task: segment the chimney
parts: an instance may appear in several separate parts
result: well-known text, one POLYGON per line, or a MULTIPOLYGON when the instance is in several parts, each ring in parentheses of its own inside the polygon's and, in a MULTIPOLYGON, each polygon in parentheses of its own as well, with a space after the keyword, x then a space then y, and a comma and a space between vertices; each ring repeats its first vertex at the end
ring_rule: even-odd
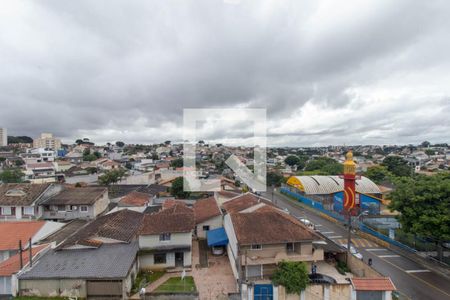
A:
POLYGON ((29 266, 32 267, 32 245, 31 241, 32 243, 31 237, 29 240, 29 266))
POLYGON ((23 267, 23 263, 22 252, 22 242, 23 241, 19 240, 19 253, 20 265, 20 269, 24 268, 23 267))

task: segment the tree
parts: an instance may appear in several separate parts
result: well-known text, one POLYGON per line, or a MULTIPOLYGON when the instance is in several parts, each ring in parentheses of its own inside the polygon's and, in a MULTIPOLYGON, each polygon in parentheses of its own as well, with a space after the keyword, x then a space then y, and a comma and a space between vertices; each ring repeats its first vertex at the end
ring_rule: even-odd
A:
POLYGON ((326 175, 335 175, 342 174, 343 172, 343 165, 334 160, 334 159, 326 157, 319 157, 312 160, 308 161, 307 165, 306 163, 305 171, 313 171, 317 173, 319 176, 319 174, 326 175))
POLYGON ((105 172, 103 175, 102 175, 98 177, 99 184, 106 185, 114 184, 121 180, 126 174, 126 171, 123 169, 116 169, 105 172))
POLYGON ((425 141, 421 143, 421 146, 425 148, 429 147, 430 146, 430 142, 429 141, 425 141))
POLYGON ((281 261, 278 266, 271 280, 277 285, 283 285, 286 289, 287 293, 291 293, 300 294, 303 289, 304 291, 309 282, 309 278, 307 268, 305 262, 295 262, 281 261))
POLYGON ((179 159, 172 160, 170 164, 171 167, 175 168, 179 168, 183 167, 183 165, 184 163, 182 158, 177 158, 179 159))
POLYGON ((426 149, 425 151, 425 155, 426 154, 429 156, 435 155, 435 151, 431 149, 426 149))
POLYGON ((284 162, 290 166, 299 165, 297 164, 301 161, 300 160, 297 156, 294 155, 290 155, 285 158, 284 162))
POLYGON ((390 172, 396 176, 400 177, 405 176, 411 176, 412 172, 412 169, 402 157, 394 156, 386 156, 382 162, 382 166, 385 166, 389 172, 390 172))
POLYGON ((184 199, 188 197, 189 197, 190 193, 191 192, 185 191, 184 186, 184 182, 183 177, 178 177, 172 182, 172 186, 170 189, 171 194, 175 197, 178 198, 184 199))
POLYGON ((364 175, 369 178, 373 181, 378 184, 382 183, 384 181, 389 180, 392 178, 392 174, 389 172, 385 166, 374 166, 368 168, 364 175))
POLYGON ((0 181, 2 181, 4 183, 19 183, 23 181, 24 173, 19 169, 7 169, 0 173, 0 181))
POLYGON ((425 238, 433 238, 438 246, 438 258, 442 261, 442 244, 446 241, 450 241, 450 174, 447 173, 430 176, 426 176, 420 175, 413 178, 404 177, 396 180, 396 189, 390 194, 391 198, 390 209, 400 212, 398 219, 402 226, 403 231, 415 234, 425 238))
POLYGON ((266 182, 267 186, 280 186, 283 181, 283 176, 277 173, 273 172, 268 172, 266 178, 266 182))
POLYGON ((116 141, 116 143, 115 143, 117 147, 120 147, 121 148, 125 146, 125 143, 121 141, 116 141))
POLYGON ((81 139, 77 139, 75 142, 75 144, 79 145, 83 143, 83 140, 81 139))
POLYGON ((171 142, 172 141, 168 140, 163 143, 167 146, 171 144, 171 142))
POLYGON ((8 136, 7 138, 8 144, 28 143, 32 144, 33 143, 33 139, 31 137, 25 136, 8 136))

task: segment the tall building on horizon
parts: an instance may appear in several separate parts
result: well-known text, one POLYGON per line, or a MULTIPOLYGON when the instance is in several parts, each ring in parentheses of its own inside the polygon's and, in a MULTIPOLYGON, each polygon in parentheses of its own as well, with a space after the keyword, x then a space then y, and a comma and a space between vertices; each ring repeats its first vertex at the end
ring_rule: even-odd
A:
POLYGON ((7 138, 7 129, 5 128, 1 128, 0 126, 0 146, 6 146, 8 145, 7 138))
POLYGON ((36 148, 47 148, 53 150, 59 150, 61 147, 61 140, 56 138, 54 138, 52 133, 42 133, 40 137, 33 140, 33 147, 36 148))

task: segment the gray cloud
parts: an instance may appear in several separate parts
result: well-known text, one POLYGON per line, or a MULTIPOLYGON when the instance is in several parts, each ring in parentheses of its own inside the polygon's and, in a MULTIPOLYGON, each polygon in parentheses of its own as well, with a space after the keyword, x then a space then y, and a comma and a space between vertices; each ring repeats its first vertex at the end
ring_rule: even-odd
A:
MULTIPOLYGON (((78 137, 88 136, 97 141, 156 142, 168 139, 181 141, 182 108, 252 107, 267 108, 269 144, 303 145, 357 143, 411 143, 425 139, 448 142, 450 85, 449 35, 450 21, 446 15, 450 7, 446 1, 411 2, 407 1, 348 1, 338 4, 334 1, 242 1, 237 5, 221 1, 135 1, 128 3, 117 1, 65 1, 19 2, 11 0, 3 4, 0 19, 0 125, 8 128, 11 134, 36 136, 43 131, 53 132, 69 143, 78 137), (422 114, 424 106, 430 108, 427 115, 422 114)), ((205 135, 208 139, 224 137, 246 139, 249 135, 241 129, 231 126, 230 130, 216 129, 205 135)))

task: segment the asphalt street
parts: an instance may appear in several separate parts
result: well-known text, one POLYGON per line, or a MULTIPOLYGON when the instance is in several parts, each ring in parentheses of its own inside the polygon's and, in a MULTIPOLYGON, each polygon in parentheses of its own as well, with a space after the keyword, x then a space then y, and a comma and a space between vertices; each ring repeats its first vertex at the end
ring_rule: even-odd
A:
MULTIPOLYGON (((432 270, 427 269, 411 260, 373 242, 353 234, 352 237, 352 244, 363 255, 363 259, 366 263, 370 257, 373 262, 372 267, 383 275, 390 277, 401 294, 415 300, 424 299, 422 300, 434 299, 439 300, 446 299, 450 299, 450 280, 432 270)), ((292 215, 301 218, 306 218, 314 223, 317 230, 338 244, 347 244, 347 229, 341 225, 330 221, 322 217, 316 213, 304 208, 300 203, 294 201, 284 195, 273 193, 269 191, 261 194, 264 198, 270 199, 281 208, 287 208, 292 215)))

